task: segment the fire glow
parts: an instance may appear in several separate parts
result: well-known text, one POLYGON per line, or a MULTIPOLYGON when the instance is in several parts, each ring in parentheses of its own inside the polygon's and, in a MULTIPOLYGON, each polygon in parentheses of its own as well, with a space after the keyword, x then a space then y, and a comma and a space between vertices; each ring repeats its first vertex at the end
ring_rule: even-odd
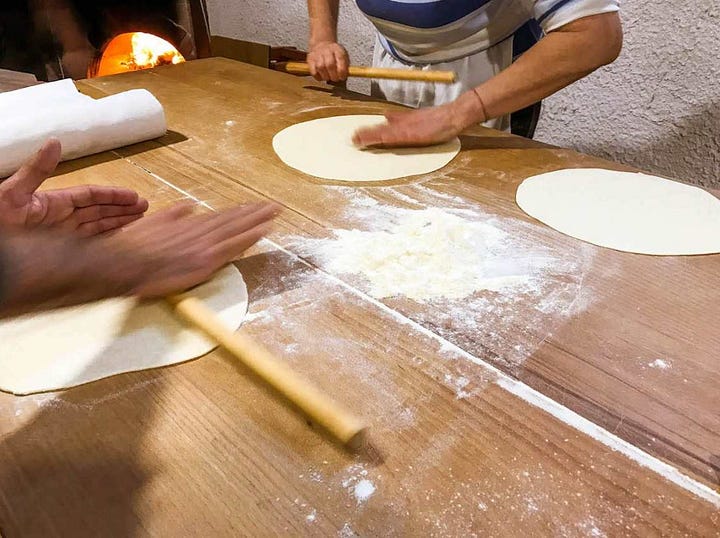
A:
POLYGON ((112 39, 105 48, 101 57, 90 69, 88 75, 90 77, 110 75, 125 72, 147 69, 162 65, 177 64, 185 61, 184 57, 171 43, 157 36, 141 32, 134 32, 121 34, 112 39))

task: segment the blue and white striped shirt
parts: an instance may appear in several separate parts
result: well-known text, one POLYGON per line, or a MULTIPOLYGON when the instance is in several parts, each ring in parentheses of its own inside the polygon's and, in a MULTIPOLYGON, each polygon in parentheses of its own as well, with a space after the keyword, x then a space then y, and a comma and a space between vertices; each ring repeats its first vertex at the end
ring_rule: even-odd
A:
POLYGON ((380 40, 387 51, 397 59, 413 63, 434 63, 450 61, 483 51, 510 37, 519 28, 529 20, 535 19, 546 33, 585 16, 618 11, 620 0, 356 0, 358 7, 374 25, 380 34, 380 40))

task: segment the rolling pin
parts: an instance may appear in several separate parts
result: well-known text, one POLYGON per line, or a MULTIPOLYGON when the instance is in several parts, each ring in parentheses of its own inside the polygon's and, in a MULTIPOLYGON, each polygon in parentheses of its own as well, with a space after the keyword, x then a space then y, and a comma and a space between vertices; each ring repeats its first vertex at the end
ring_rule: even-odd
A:
POLYGON ((363 422, 344 409, 340 405, 295 373, 286 363, 282 362, 261 346, 245 336, 228 329, 219 319, 213 311, 197 298, 190 296, 171 296, 166 299, 180 317, 212 338, 242 363, 304 412, 309 418, 324 428, 343 445, 354 450, 363 449, 366 443, 365 434, 367 429, 363 422))
MULTIPOLYGON (((403 80, 423 82, 454 83, 456 79, 456 74, 452 71, 426 71, 415 69, 391 68, 381 68, 361 66, 349 66, 348 73, 350 77, 403 80)), ((303 75, 309 75, 310 71, 307 63, 299 62, 285 62, 277 64, 276 69, 282 71, 294 74, 303 75)))

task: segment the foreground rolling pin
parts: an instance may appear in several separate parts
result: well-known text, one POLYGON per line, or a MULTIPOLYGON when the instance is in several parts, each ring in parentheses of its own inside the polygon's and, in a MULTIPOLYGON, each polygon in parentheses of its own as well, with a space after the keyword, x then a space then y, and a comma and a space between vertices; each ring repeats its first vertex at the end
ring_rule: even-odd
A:
POLYGON ((298 407, 312 420, 323 427, 344 445, 357 450, 366 442, 364 436, 366 429, 363 422, 345 410, 338 404, 299 376, 285 364, 272 355, 265 349, 250 339, 225 327, 213 311, 195 297, 173 296, 166 298, 177 313, 191 325, 200 329, 237 358, 247 367, 298 407))
MULTIPOLYGON (((456 74, 452 71, 426 71, 415 69, 391 68, 383 68, 359 66, 350 66, 348 69, 348 76, 353 77, 402 80, 423 82, 454 83, 456 79, 456 74)), ((310 71, 307 63, 299 62, 286 62, 277 64, 277 69, 283 71, 294 74, 303 75, 309 75, 310 71)))

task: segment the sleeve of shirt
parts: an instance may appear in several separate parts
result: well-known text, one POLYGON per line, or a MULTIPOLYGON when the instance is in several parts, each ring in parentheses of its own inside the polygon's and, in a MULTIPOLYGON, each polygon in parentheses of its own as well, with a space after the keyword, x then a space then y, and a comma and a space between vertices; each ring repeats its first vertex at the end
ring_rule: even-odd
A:
POLYGON ((584 17, 606 13, 615 12, 619 10, 619 0, 535 0, 533 3, 533 14, 545 33, 547 33, 557 29, 564 25, 584 17))

